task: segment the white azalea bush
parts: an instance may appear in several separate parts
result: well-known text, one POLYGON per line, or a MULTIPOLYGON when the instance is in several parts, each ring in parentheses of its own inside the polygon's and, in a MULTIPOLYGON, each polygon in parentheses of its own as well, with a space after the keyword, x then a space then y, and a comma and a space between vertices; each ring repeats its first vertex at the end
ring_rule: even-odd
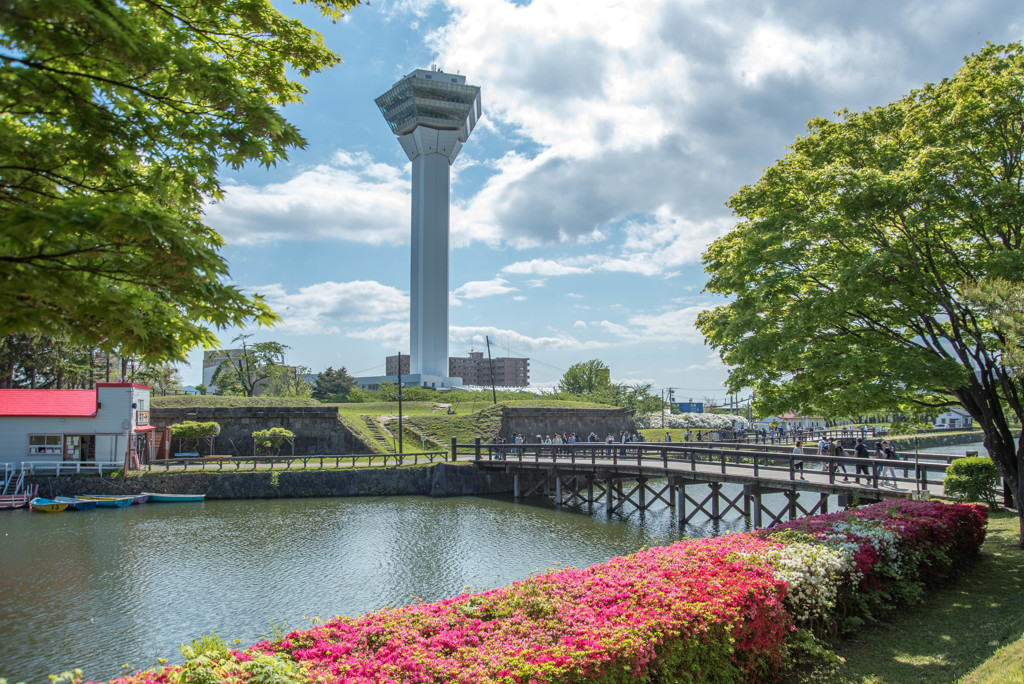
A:
POLYGON ((766 554, 766 560, 774 569, 777 577, 787 582, 789 589, 786 599, 786 604, 796 623, 813 629, 822 627, 821 622, 826 621, 834 614, 837 596, 844 582, 859 583, 862 576, 857 572, 853 550, 842 547, 817 543, 793 542, 766 554))
POLYGON ((736 426, 748 427, 749 423, 744 417, 732 414, 690 413, 672 414, 668 408, 661 413, 657 412, 642 414, 635 418, 636 427, 643 429, 664 427, 675 429, 710 430, 729 430, 736 426))

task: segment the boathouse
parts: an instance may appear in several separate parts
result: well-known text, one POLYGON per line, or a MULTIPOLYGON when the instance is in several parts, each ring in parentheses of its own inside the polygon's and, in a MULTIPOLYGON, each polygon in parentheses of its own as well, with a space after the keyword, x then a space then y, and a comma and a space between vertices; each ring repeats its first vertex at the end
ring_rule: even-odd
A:
POLYGON ((153 456, 152 428, 149 424, 150 387, 129 383, 97 383, 95 389, 0 389, 0 465, 9 464, 19 467, 24 463, 80 462, 124 465, 127 458, 147 460, 153 456))

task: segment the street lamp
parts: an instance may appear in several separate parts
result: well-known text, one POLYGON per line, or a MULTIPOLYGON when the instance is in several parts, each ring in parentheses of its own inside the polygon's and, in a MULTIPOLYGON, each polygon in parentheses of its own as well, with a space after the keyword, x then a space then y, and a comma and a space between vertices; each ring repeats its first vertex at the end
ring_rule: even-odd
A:
POLYGON ((399 457, 403 452, 403 424, 402 401, 402 394, 401 361, 402 355, 399 350, 398 357, 397 379, 398 389, 398 451, 399 457))

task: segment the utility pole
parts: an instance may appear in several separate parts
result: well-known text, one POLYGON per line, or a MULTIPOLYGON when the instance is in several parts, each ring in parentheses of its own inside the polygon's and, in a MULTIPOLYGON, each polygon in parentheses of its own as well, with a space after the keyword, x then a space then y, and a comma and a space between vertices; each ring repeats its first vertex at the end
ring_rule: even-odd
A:
POLYGON ((489 336, 486 336, 487 349, 488 357, 488 362, 490 373, 491 384, 492 390, 492 399, 494 404, 496 404, 496 395, 494 378, 494 374, 493 363, 491 357, 490 344, 489 340, 489 336))
POLYGON ((665 428, 665 391, 663 388, 661 391, 661 428, 665 428))
POLYGON ((399 350, 398 357, 397 379, 398 389, 398 453, 400 456, 403 452, 403 425, 402 402, 402 391, 401 362, 402 355, 399 350))

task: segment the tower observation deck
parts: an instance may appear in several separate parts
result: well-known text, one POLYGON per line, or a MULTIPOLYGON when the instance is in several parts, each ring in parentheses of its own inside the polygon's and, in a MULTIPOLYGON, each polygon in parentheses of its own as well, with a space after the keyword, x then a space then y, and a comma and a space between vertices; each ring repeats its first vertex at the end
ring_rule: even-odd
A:
POLYGON ((448 339, 450 167, 482 115, 480 88, 466 84, 465 76, 434 70, 415 70, 374 100, 412 164, 411 272, 410 283, 410 374, 437 377, 442 385, 448 385, 448 339))

